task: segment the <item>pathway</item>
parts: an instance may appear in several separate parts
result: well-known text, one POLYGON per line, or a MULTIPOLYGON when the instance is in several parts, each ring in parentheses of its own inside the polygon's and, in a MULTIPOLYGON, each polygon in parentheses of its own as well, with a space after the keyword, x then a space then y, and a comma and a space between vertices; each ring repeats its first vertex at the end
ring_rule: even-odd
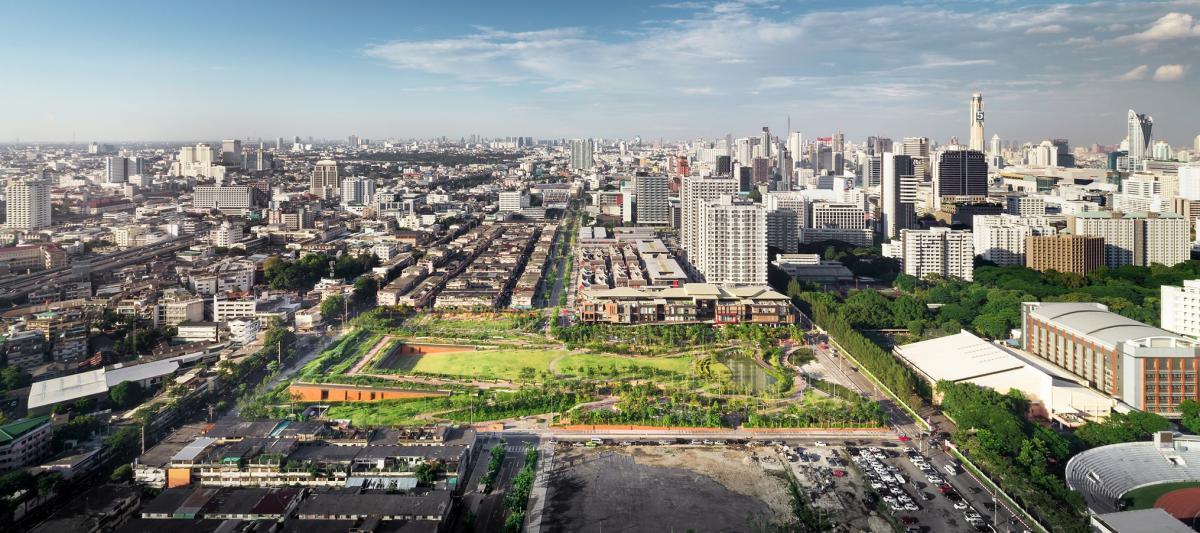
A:
POLYGON ((377 344, 362 357, 347 374, 352 376, 357 374, 374 359, 377 354, 385 348, 391 345, 391 341, 399 338, 392 336, 385 336, 377 342, 377 344))

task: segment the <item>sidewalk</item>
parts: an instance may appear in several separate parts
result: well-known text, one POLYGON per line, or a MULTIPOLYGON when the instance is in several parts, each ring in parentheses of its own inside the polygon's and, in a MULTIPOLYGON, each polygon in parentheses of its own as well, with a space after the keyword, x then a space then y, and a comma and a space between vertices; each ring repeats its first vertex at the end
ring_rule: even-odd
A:
POLYGON ((535 479, 535 483, 530 495, 528 507, 526 511, 526 520, 525 533, 540 533, 542 528, 542 518, 547 498, 550 473, 553 471, 554 447, 546 441, 539 444, 538 470, 535 479))

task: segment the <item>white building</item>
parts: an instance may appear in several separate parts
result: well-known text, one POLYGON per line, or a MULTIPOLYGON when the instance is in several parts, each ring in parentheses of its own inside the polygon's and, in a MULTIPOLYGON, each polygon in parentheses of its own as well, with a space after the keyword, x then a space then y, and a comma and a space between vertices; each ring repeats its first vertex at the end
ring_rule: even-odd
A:
POLYGON ((591 139, 576 139, 571 141, 570 148, 570 168, 577 171, 584 170, 591 170, 594 166, 593 147, 593 143, 591 139))
POLYGON ((693 264, 704 277, 707 283, 761 285, 767 282, 767 236, 765 211, 760 205, 735 200, 728 195, 717 199, 701 204, 696 239, 698 245, 693 264))
POLYGON ((1187 220, 1174 214, 1164 214, 1156 217, 1108 212, 1086 212, 1077 214, 1071 218, 1069 225, 1072 234, 1104 237, 1104 247, 1105 265, 1111 268, 1127 265, 1148 266, 1156 263, 1171 267, 1190 258, 1190 226, 1187 220))
POLYGON ((1006 204, 1005 213, 1017 216, 1044 216, 1046 213, 1046 203, 1044 198, 1040 196, 1016 195, 1006 197, 1006 204))
POLYGON ((811 228, 865 229, 867 216, 864 209, 855 204, 841 203, 816 202, 811 205, 811 228))
POLYGON ((1161 296, 1161 305, 1160 322, 1163 329, 1176 333, 1193 337, 1200 337, 1200 279, 1194 280, 1184 280, 1182 287, 1166 285, 1160 286, 1161 296))
POLYGON ((244 297, 218 294, 214 296, 213 314, 215 322, 226 322, 235 318, 252 317, 256 316, 257 308, 257 301, 251 296, 244 297))
POLYGON ((240 224, 233 224, 227 220, 219 226, 211 230, 209 234, 209 241, 213 246, 227 248, 238 242, 242 239, 242 233, 243 229, 240 224))
POLYGON ((1179 187, 1178 196, 1195 201, 1200 201, 1200 166, 1192 166, 1191 165, 1178 168, 1178 183, 1179 187))
POLYGON ((499 194, 498 208, 500 212, 515 212, 529 206, 529 196, 523 191, 501 191, 499 194))
POLYGON ((363 177, 348 177, 341 181, 341 203, 344 205, 367 205, 371 204, 376 192, 376 183, 374 179, 363 177))
POLYGON ((681 245, 689 255, 699 254, 697 237, 700 220, 699 214, 703 203, 714 200, 723 196, 735 195, 738 191, 738 181, 730 178, 691 176, 684 176, 682 180, 681 197, 681 245))
POLYGON ((1023 217, 1004 214, 1002 215, 976 215, 973 220, 974 251, 984 259, 1002 266, 1017 265, 1022 267, 1025 263, 1025 246, 1027 237, 1056 234, 1055 230, 1044 217, 1023 217))
POLYGON ((941 227, 937 227, 926 230, 903 230, 901 234, 900 259, 905 273, 918 278, 934 274, 944 277, 954 277, 969 281, 973 280, 974 249, 972 232, 941 227))
POLYGON ((246 345, 252 343, 256 338, 260 330, 260 322, 258 318, 250 317, 231 319, 227 323, 230 332, 230 336, 229 340, 234 344, 241 345, 246 345))
POLYGON ((193 207, 197 209, 217 209, 227 214, 245 215, 253 205, 253 191, 251 186, 197 186, 193 193, 193 207))
POLYGON ((6 188, 6 228, 22 230, 34 230, 51 226, 51 213, 49 189, 49 185, 46 181, 31 179, 18 179, 9 181, 6 188))

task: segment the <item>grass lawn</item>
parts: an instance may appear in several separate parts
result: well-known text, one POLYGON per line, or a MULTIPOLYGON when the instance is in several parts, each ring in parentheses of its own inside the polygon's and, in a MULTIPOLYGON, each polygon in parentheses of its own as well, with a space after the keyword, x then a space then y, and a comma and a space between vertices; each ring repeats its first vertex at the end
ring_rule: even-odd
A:
POLYGON ((406 400, 388 400, 376 402, 345 402, 332 404, 325 414, 327 419, 351 419, 353 426, 410 425, 426 422, 416 418, 417 415, 428 412, 442 411, 454 407, 452 399, 447 397, 444 398, 426 398, 406 400))
POLYGON ((389 373, 406 374, 425 374, 466 378, 513 380, 519 379, 522 369, 528 368, 538 373, 547 369, 551 360, 560 355, 569 353, 565 350, 551 349, 500 349, 478 351, 404 356, 398 358, 398 365, 385 371, 389 373))
POLYGON ((1128 510, 1146 509, 1152 507, 1157 499, 1165 494, 1178 489, 1196 487, 1200 487, 1200 482, 1176 482, 1149 486, 1134 490, 1124 495, 1123 499, 1129 502, 1128 510))
POLYGON ((585 353, 587 354, 572 354, 560 360, 556 367, 557 373, 581 376, 588 375, 587 369, 591 369, 593 376, 615 378, 619 377, 645 375, 650 369, 682 375, 687 375, 691 367, 692 357, 642 357, 638 358, 613 355, 585 353))
POLYGON ((529 331, 530 325, 528 317, 514 316, 474 316, 426 314, 409 319, 404 328, 411 336, 419 336, 484 340, 508 339, 529 342, 544 341, 544 338, 529 331))

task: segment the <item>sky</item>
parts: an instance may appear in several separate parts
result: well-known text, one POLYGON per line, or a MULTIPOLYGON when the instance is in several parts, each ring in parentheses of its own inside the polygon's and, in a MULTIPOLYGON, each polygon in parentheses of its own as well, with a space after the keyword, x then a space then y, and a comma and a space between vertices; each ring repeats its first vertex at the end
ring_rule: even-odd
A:
POLYGON ((970 92, 984 92, 987 137, 1028 141, 1066 137, 1074 144, 1121 142, 1128 108, 1155 116, 1155 137, 1185 147, 1200 133, 1200 0, 1052 3, 1011 0, 886 2, 801 0, 538 2, 307 1, 207 2, 49 1, 8 3, 0 20, 0 141, 162 141, 232 138, 316 137, 417 138, 447 135, 676 139, 753 135, 765 125, 782 135, 788 126, 810 138, 843 131, 850 140, 873 135, 967 139, 970 92))

